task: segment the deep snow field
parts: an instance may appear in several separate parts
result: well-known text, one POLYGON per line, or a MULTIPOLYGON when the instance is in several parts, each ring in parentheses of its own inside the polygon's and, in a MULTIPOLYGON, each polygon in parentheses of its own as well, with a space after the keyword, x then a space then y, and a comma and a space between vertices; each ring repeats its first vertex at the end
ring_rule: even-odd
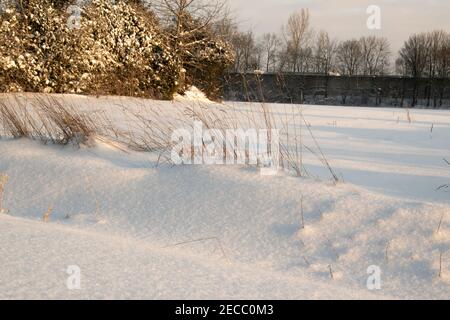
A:
MULTIPOLYGON (((399 109, 270 105, 273 113, 289 112, 294 108, 300 108, 324 154, 342 182, 334 183, 327 170, 312 152, 304 152, 304 164, 310 175, 302 178, 281 171, 275 176, 262 176, 254 167, 193 165, 175 166, 158 162, 158 154, 118 149, 98 140, 93 147, 54 146, 26 139, 0 139, 0 172, 8 176, 3 197, 4 213, 0 213, 0 299, 109 299, 415 299, 450 299, 450 187, 450 166, 444 159, 450 160, 450 111, 412 110, 399 109), (67 267, 76 265, 81 270, 81 290, 69 290, 66 284, 68 278, 67 267), (381 290, 369 290, 366 284, 369 266, 378 266, 381 271, 381 290), (50 207, 52 211, 45 223, 43 217, 50 207)), ((89 109, 107 109, 110 114, 135 100, 124 98, 91 98, 66 96, 89 109)), ((173 102, 143 101, 147 108, 159 107, 166 112, 197 101, 188 97, 173 102)), ((258 105, 226 102, 236 108, 250 110, 258 105)), ((313 149, 312 138, 305 133, 303 143, 313 149)))

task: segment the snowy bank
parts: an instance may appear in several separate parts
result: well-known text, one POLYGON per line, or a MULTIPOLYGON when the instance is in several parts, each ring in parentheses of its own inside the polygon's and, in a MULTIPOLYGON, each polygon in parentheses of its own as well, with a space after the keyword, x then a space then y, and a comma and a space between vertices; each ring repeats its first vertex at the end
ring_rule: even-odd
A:
MULTIPOLYGON (((0 298, 148 298, 231 299, 235 298, 288 299, 450 298, 450 206, 447 193, 436 188, 450 181, 450 169, 441 159, 449 156, 449 121, 446 113, 418 111, 412 114, 412 122, 407 121, 405 110, 309 107, 303 109, 306 119, 333 167, 347 181, 335 184, 313 154, 304 153, 304 162, 311 175, 300 179, 282 171, 276 176, 261 176, 255 168, 242 166, 174 166, 159 162, 157 153, 118 150, 98 140, 94 148, 45 145, 25 139, 0 141, 0 172, 9 176, 4 188, 3 206, 9 212, 0 215, 0 254, 2 265, 0 276, 0 298), (81 273, 81 290, 70 290, 66 287, 68 266, 79 266, 81 273), (368 269, 376 265, 381 271, 381 291, 367 289, 368 269), (433 134, 429 129, 429 123, 434 123, 433 134), (403 189, 394 183, 407 183, 403 189)), ((106 99, 81 98, 86 108, 115 110, 125 106, 106 99)), ((147 102, 147 107, 158 105, 166 110, 186 102, 147 102)), ((288 112, 291 106, 272 106, 274 113, 288 112)), ((305 135, 305 145, 312 146, 312 140, 305 135)), ((242 109, 256 107, 249 104, 238 105, 242 109)))

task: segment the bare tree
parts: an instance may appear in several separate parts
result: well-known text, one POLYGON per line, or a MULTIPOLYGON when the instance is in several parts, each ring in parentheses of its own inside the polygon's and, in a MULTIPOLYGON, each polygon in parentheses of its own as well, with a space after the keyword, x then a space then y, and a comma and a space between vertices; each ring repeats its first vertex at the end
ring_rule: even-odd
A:
POLYGON ((232 35, 231 43, 232 43, 235 58, 234 69, 235 72, 241 72, 245 67, 245 52, 247 49, 249 45, 249 40, 246 34, 236 32, 236 33, 232 35))
POLYGON ((252 72, 261 68, 263 59, 263 53, 264 49, 262 44, 256 42, 255 38, 252 31, 248 31, 243 33, 237 32, 233 37, 232 41, 232 45, 234 49, 235 55, 235 63, 234 72, 252 72))
POLYGON ((446 33, 445 38, 439 51, 438 58, 438 77, 442 78, 446 78, 450 77, 450 33, 446 33))
POLYGON ((286 45, 287 56, 291 67, 291 71, 300 73, 305 65, 304 59, 310 57, 310 48, 306 48, 308 43, 311 38, 310 19, 310 15, 308 9, 302 9, 302 10, 294 13, 290 16, 287 23, 283 28, 283 32, 286 45))
POLYGON ((390 46, 389 41, 385 38, 381 38, 373 36, 363 37, 360 40, 362 59, 362 71, 361 71, 363 75, 384 75, 387 71, 389 67, 390 51, 390 46))
POLYGON ((277 55, 277 71, 280 72, 291 71, 291 69, 289 69, 289 58, 288 49, 286 44, 282 44, 282 46, 277 55))
POLYGON ((395 61, 395 73, 402 76, 409 76, 408 71, 408 67, 405 62, 405 60, 400 57, 398 57, 395 61))
POLYGON ((314 58, 315 64, 314 71, 317 73, 329 74, 333 69, 334 61, 337 47, 337 43, 335 40, 331 40, 327 32, 325 31, 320 31, 316 39, 314 49, 314 58))
POLYGON ((262 36, 261 43, 262 50, 264 51, 264 58, 266 63, 265 68, 266 72, 273 70, 277 62, 277 58, 280 45, 281 45, 281 41, 279 37, 274 33, 267 33, 262 36))
POLYGON ((183 60, 183 56, 188 53, 191 47, 197 45, 200 40, 196 39, 194 35, 200 31, 213 29, 214 23, 222 19, 228 12, 226 9, 226 2, 223 0, 157 0, 149 5, 157 12, 164 24, 171 27, 175 53, 183 60))
POLYGON ((429 67, 430 42, 428 35, 423 33, 421 34, 415 34, 411 36, 405 43, 400 52, 400 57, 399 64, 402 64, 404 67, 405 74, 410 76, 415 79, 412 97, 412 101, 411 105, 413 106, 417 105, 418 101, 418 83, 417 79, 426 75, 429 67))
POLYGON ((351 76, 359 74, 361 67, 363 59, 362 54, 362 50, 360 41, 354 39, 352 40, 348 40, 341 43, 340 44, 337 49, 337 59, 338 67, 341 73, 345 75, 349 75, 351 76))
POLYGON ((405 68, 406 74, 412 77, 417 78, 424 76, 427 68, 428 44, 428 40, 426 34, 414 34, 406 41, 400 51, 400 58, 401 64, 403 64, 405 68))
POLYGON ((436 80, 441 77, 446 77, 448 69, 448 40, 449 34, 442 30, 436 30, 426 34, 428 48, 427 61, 427 66, 425 72, 425 76, 429 78, 428 84, 425 89, 425 93, 427 101, 427 105, 429 107, 433 98, 434 106, 436 107, 438 103, 438 97, 441 97, 440 102, 442 99, 444 88, 442 82, 436 80))
POLYGON ((431 78, 446 77, 446 69, 448 69, 448 43, 450 35, 442 30, 436 30, 426 34, 428 49, 427 62, 427 66, 425 71, 425 75, 431 78))
POLYGON ((235 72, 245 72, 250 70, 251 60, 255 44, 253 33, 250 31, 243 33, 237 33, 233 36, 232 43, 235 53, 235 72))
POLYGON ((182 92, 190 85, 196 85, 208 91, 214 90, 218 92, 219 77, 228 69, 233 60, 230 48, 216 33, 220 24, 227 18, 229 12, 226 5, 226 0, 156 0, 149 4, 161 19, 175 56, 181 66, 177 83, 177 91, 182 92))
POLYGON ((431 32, 412 35, 404 44, 399 53, 399 58, 398 63, 404 65, 405 76, 406 75, 416 78, 423 77, 435 78, 440 77, 446 77, 449 75, 450 61, 450 34, 441 30, 437 30, 431 32))

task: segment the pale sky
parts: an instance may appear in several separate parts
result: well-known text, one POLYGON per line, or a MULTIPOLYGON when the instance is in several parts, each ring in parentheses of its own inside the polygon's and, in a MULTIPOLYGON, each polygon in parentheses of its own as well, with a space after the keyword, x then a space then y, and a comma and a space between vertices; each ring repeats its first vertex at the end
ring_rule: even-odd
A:
POLYGON ((304 8, 309 8, 311 16, 311 23, 315 30, 325 30, 338 39, 344 39, 372 34, 386 37, 390 40, 393 51, 397 51, 408 37, 412 33, 437 29, 442 29, 450 32, 450 0, 229 0, 233 14, 240 23, 240 29, 245 30, 252 28, 257 35, 268 32, 280 32, 281 26, 287 19, 291 12, 304 8), (381 30, 372 31, 367 28, 366 23, 368 16, 365 10, 371 5, 378 5, 381 9, 381 30))

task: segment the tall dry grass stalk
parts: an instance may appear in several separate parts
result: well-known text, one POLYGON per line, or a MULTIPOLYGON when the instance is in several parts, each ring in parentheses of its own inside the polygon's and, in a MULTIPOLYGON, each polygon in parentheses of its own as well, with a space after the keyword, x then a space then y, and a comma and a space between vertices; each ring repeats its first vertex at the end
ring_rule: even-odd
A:
POLYGON ((182 246, 197 243, 211 241, 216 241, 217 245, 222 253, 224 259, 228 262, 230 262, 230 260, 227 255, 224 248, 222 241, 217 237, 207 237, 209 238, 204 238, 192 240, 185 241, 181 242, 165 247, 166 248, 182 246))
POLYGON ((48 223, 50 221, 50 217, 53 211, 53 208, 50 206, 46 212, 44 213, 43 218, 43 222, 48 223))

